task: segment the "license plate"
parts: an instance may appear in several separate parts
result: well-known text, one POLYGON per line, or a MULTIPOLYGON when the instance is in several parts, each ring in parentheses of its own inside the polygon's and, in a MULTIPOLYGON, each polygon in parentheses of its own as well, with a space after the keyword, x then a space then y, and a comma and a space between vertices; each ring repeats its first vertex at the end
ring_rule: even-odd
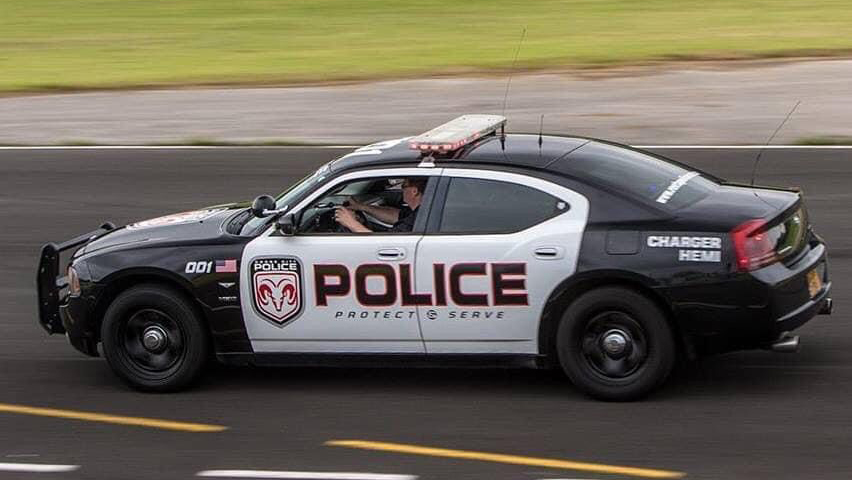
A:
POLYGON ((822 287, 822 283, 821 279, 816 270, 811 270, 813 271, 808 272, 807 277, 809 293, 811 297, 817 296, 822 287))

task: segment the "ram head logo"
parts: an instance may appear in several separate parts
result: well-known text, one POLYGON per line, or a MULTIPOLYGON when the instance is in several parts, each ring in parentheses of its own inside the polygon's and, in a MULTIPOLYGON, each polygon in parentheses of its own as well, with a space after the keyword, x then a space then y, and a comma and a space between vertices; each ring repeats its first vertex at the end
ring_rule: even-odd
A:
POLYGON ((299 312, 301 306, 299 276, 294 272, 260 272, 255 274, 254 281, 254 291, 256 306, 260 313, 277 323, 282 324, 299 312))

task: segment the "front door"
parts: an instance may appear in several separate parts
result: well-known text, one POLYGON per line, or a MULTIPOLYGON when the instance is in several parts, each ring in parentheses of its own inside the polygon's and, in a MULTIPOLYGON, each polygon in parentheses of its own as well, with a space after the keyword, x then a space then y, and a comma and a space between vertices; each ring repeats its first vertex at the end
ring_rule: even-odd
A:
MULTIPOLYGON (((242 310, 254 352, 377 353, 421 353, 425 352, 418 323, 416 306, 406 306, 403 301, 405 287, 413 289, 414 267, 417 246, 425 226, 425 204, 417 214, 419 220, 414 231, 407 233, 372 233, 314 232, 282 237, 271 229, 248 244, 242 257, 240 279, 242 310)), ((423 170, 409 168, 376 170, 340 176, 292 210, 297 214, 329 203, 329 192, 334 193, 337 185, 345 187, 333 201, 338 204, 351 193, 349 189, 353 182, 379 177, 423 176, 423 170)), ((394 198, 393 191, 377 192, 374 184, 364 196, 376 199, 394 198)), ((315 220, 322 223, 325 213, 320 212, 315 220)))

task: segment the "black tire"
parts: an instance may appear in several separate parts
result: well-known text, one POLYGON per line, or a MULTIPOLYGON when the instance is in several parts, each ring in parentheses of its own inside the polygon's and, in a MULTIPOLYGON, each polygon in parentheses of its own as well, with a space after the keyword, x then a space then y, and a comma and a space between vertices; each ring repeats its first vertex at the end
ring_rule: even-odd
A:
POLYGON ((131 288, 121 293, 108 307, 101 328, 104 355, 112 370, 129 386, 142 391, 163 392, 180 390, 195 381, 202 372, 210 353, 209 341, 205 326, 191 302, 180 292, 159 285, 147 284, 131 288), (150 342, 147 348, 142 340, 147 335, 150 342), (161 337, 166 339, 158 342, 161 337))
POLYGON ((564 371, 576 386, 591 397, 609 401, 628 401, 640 399, 665 381, 672 369, 676 359, 676 350, 674 338, 664 312, 651 300, 637 291, 620 287, 603 287, 585 293, 569 305, 561 318, 557 334, 557 350, 560 363, 564 371))

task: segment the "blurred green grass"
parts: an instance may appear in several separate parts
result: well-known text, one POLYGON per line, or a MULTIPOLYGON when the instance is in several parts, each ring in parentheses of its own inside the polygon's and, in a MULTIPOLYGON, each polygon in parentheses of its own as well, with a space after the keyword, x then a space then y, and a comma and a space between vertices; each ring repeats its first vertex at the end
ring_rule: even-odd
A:
POLYGON ((510 66, 523 28, 528 32, 519 56, 518 68, 594 67, 659 60, 749 58, 809 55, 840 55, 852 52, 852 7, 848 1, 768 0, 576 0, 565 1, 451 0, 394 1, 369 0, 0 0, 0 91, 44 91, 74 89, 182 85, 316 82, 502 71, 510 66))

